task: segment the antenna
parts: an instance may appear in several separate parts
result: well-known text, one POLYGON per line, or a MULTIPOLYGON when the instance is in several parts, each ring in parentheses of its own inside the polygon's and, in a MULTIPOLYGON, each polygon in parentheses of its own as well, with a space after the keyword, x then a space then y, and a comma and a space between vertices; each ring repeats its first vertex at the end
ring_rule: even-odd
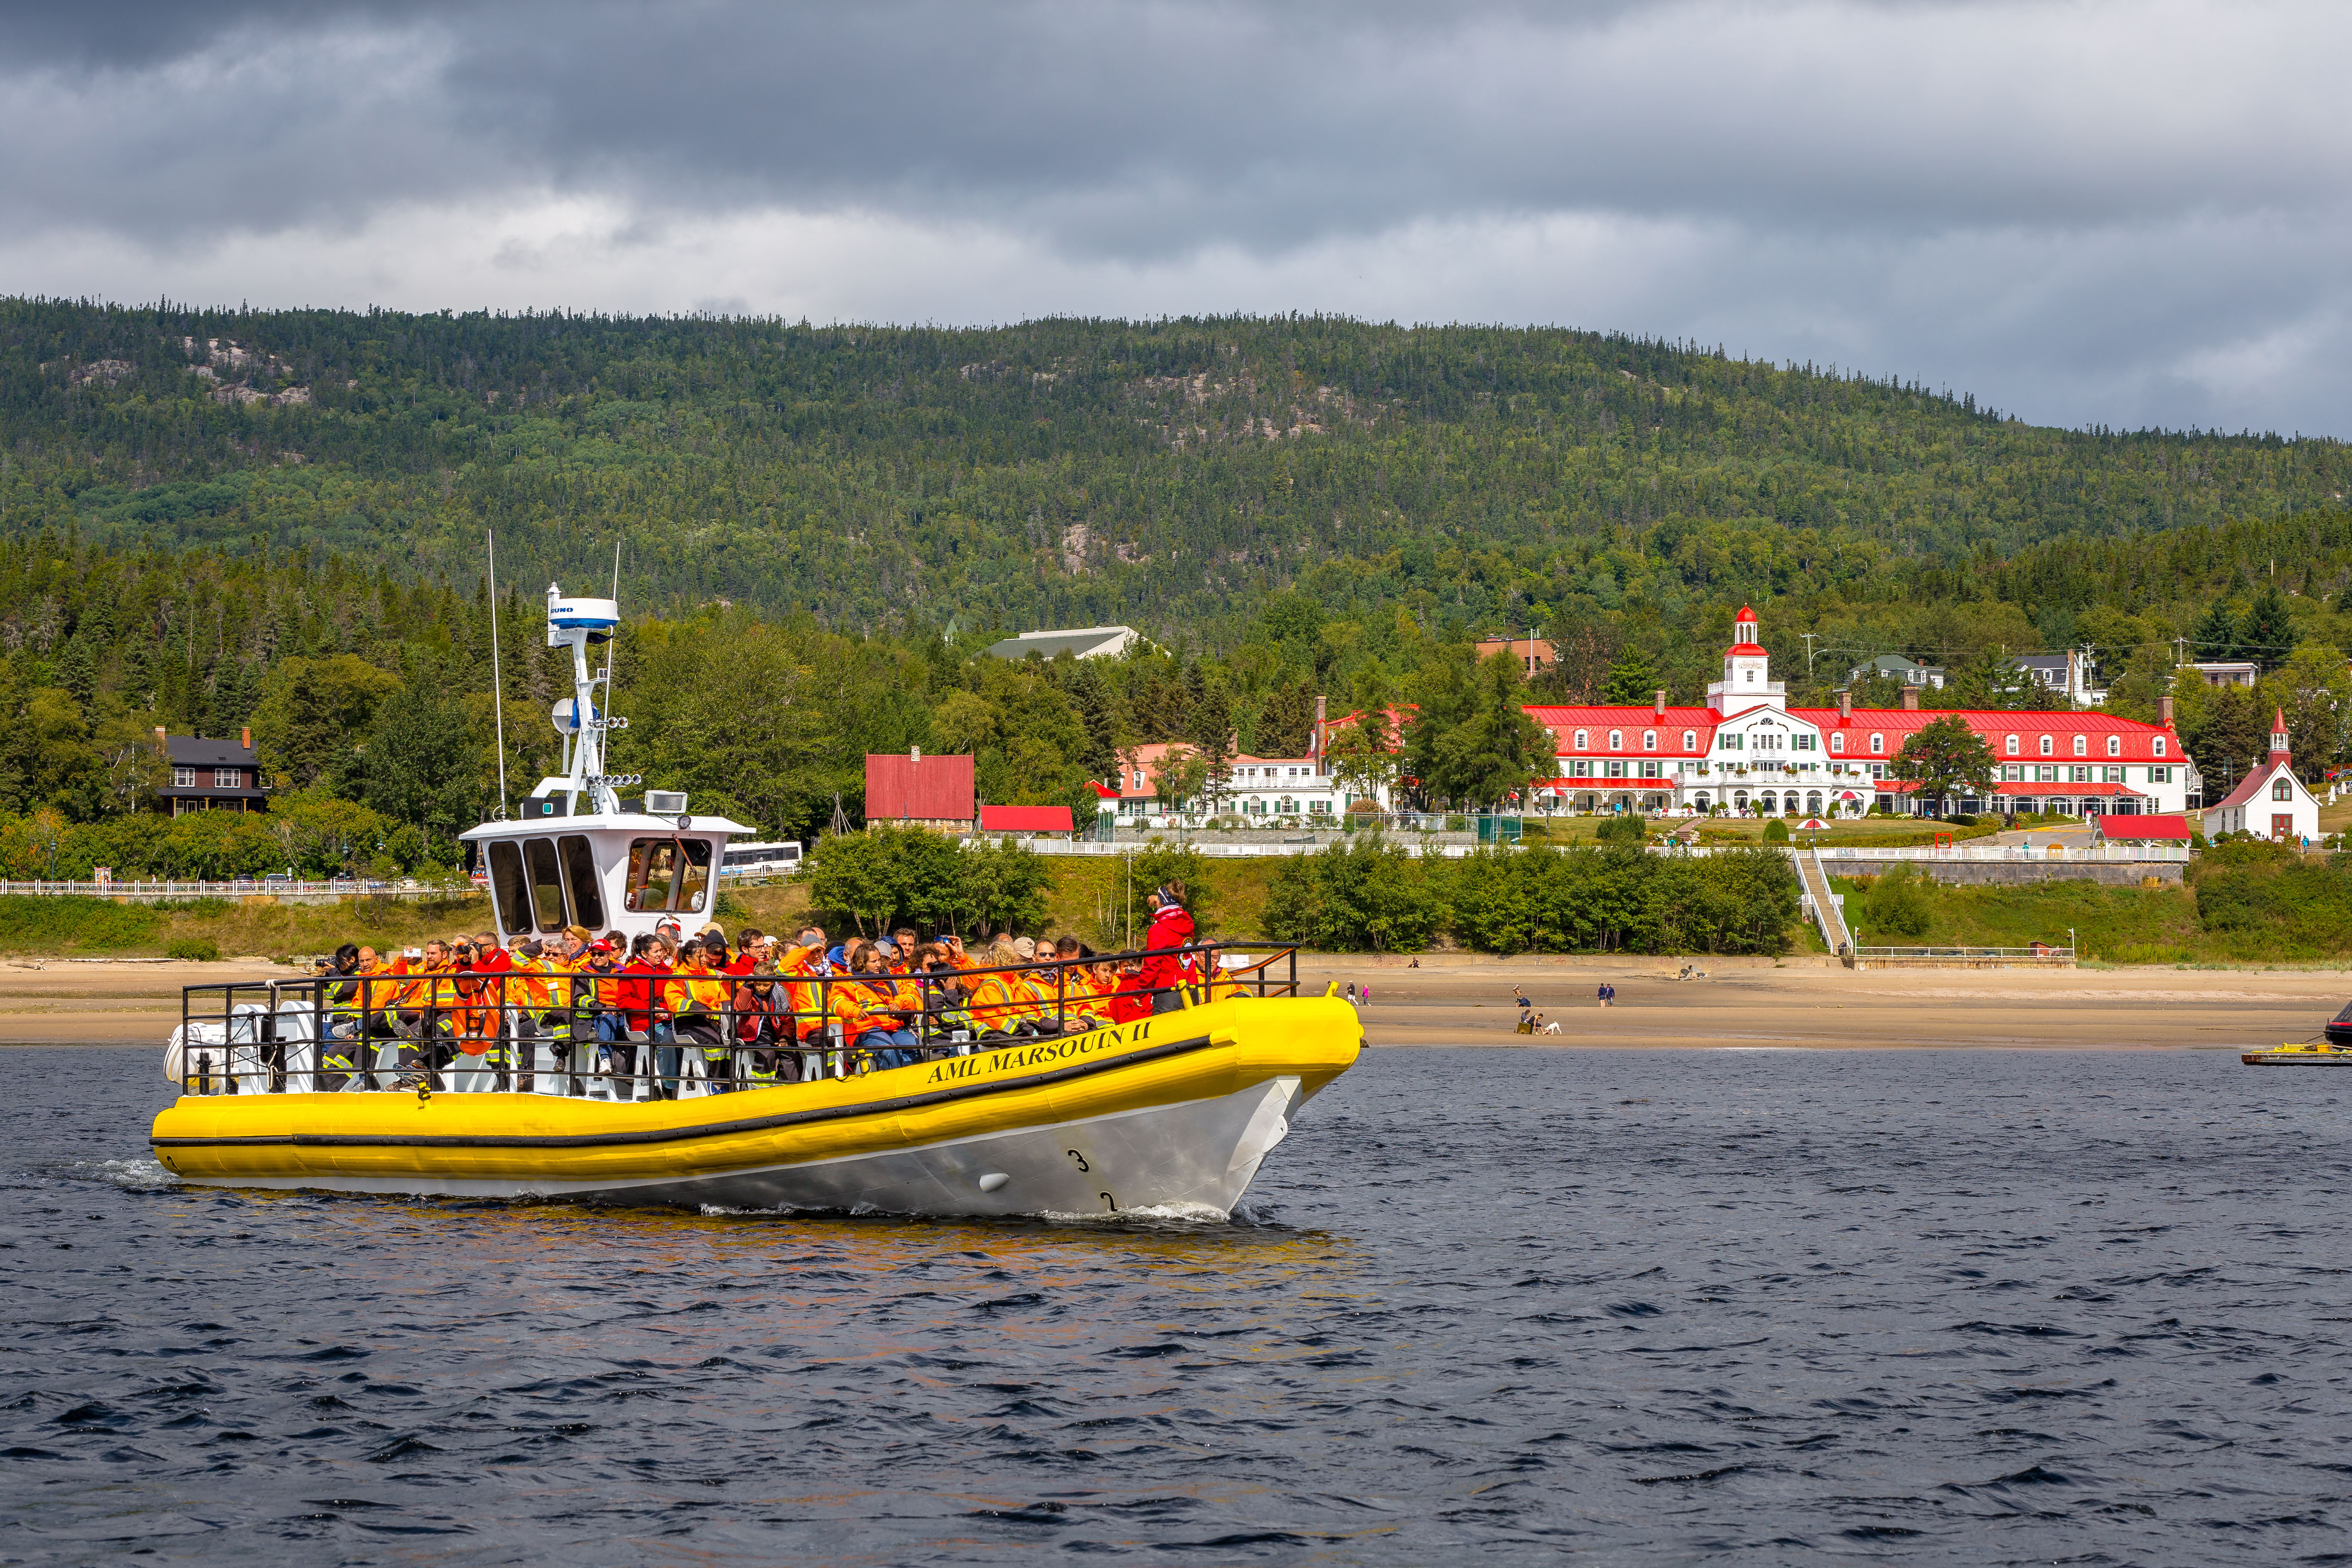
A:
POLYGON ((494 530, 486 531, 486 546, 488 553, 490 617, 493 648, 493 675, 499 788, 499 817, 506 817, 508 790, 503 740, 502 679, 498 626, 494 530))

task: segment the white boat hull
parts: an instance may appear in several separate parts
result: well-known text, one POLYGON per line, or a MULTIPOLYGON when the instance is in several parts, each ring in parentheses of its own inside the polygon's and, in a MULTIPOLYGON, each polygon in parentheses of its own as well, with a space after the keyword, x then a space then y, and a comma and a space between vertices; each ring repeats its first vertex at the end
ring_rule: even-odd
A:
POLYGON ((1284 1138, 1301 1098, 1301 1079, 1283 1076, 1219 1097, 834 1158, 756 1167, 702 1176, 614 1182, 480 1178, 422 1173, 387 1176, 314 1173, 298 1176, 187 1176, 198 1184, 339 1191, 392 1195, 564 1199, 749 1211, 828 1210, 937 1216, 1096 1216, 1132 1214, 1204 1219, 1226 1218, 1248 1189, 1266 1154, 1284 1138))

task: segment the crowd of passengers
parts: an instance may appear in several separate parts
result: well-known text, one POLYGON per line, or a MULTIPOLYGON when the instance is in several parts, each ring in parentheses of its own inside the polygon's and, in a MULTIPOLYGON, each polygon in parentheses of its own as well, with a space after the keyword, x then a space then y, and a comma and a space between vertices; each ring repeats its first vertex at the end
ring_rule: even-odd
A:
POLYGON ((835 943, 814 923, 787 937, 708 923, 689 936, 675 921, 635 938, 573 926, 544 938, 483 932, 436 941, 386 961, 373 949, 347 942, 324 967, 327 1025, 320 1088, 338 1090, 358 1077, 378 1088, 536 1088, 543 1076, 557 1093, 628 1093, 642 1069, 648 1094, 675 1099, 687 1077, 704 1079, 710 1093, 900 1066, 1025 1038, 1087 1031, 1174 1008, 1202 979, 1197 955, 1178 952, 1194 938, 1180 882, 1154 889, 1144 952, 1101 957, 1072 936, 1053 940, 1004 933, 974 949, 951 933, 921 942, 912 929, 835 943), (379 1071, 388 1048, 397 1069, 379 1071))

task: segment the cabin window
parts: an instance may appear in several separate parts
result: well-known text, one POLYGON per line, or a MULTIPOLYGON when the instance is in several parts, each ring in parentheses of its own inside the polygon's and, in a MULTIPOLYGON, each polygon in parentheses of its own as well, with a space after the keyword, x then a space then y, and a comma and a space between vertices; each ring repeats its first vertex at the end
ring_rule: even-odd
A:
POLYGON ((707 898, 710 866, 709 840, 663 837, 633 839, 629 858, 629 879, 624 906, 632 912, 668 911, 699 912, 707 898))
POLYGON ((530 910, 530 887, 520 846, 512 840, 493 840, 488 847, 489 882, 500 931, 506 935, 527 934, 532 930, 530 910))
POLYGON ((601 885, 588 838, 577 835, 562 837, 556 843, 569 892, 573 922, 598 932, 604 924, 601 885))
POLYGON ((533 909, 539 931, 559 931, 566 925, 563 885, 555 844, 550 838, 533 838, 525 844, 525 858, 533 909))

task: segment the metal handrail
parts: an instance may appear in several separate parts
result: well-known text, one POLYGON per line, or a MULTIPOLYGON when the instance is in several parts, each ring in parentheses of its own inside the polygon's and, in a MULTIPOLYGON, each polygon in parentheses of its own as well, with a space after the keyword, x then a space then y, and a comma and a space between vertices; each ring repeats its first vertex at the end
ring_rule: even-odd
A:
POLYGON ((1008 965, 932 969, 869 975, 596 969, 551 972, 441 970, 395 975, 318 975, 184 986, 180 1031, 182 1094, 310 1092, 325 1079, 327 1091, 415 1088, 428 1097, 459 1074, 488 1077, 474 1091, 542 1092, 538 1079, 562 1079, 564 1095, 585 1096, 590 1078, 674 1098, 688 1079, 703 1079, 711 1093, 781 1081, 782 1057, 795 1058, 793 1081, 848 1077, 1025 1039, 1050 1038, 1115 1026, 1112 1004, 1150 997, 1152 1011, 1202 1004, 1225 985, 1259 997, 1298 995, 1296 947, 1279 948, 1256 963, 1224 970, 1214 957, 1242 944, 1213 942, 1008 965), (1124 985, 1073 1006, 1068 973, 1072 968, 1211 954, 1204 973, 1171 986, 1124 985), (1055 975, 1049 1022, 1041 996, 982 1005, 1022 1010, 1004 1029, 985 1029, 971 1011, 969 981, 1049 971, 1055 975), (866 1016, 901 1018, 901 1027, 846 1033, 834 1013, 835 994, 845 987, 871 992, 876 982, 914 987, 914 1006, 875 1007, 866 1016), (671 1006, 657 986, 701 978, 729 982, 727 1000, 716 1008, 671 1006), (874 1035, 914 1034, 913 1043, 866 1044, 874 1035), (737 1005, 745 986, 767 991, 752 1006, 737 1005), (646 988, 608 999, 603 989, 619 983, 646 988), (650 1070, 638 1072, 637 1047, 648 1047, 650 1070), (952 979, 967 995, 951 1000, 942 984, 952 979), (710 1052, 724 1053, 723 1074, 712 1074, 710 1052), (593 1046, 593 1068, 571 1058, 593 1046), (531 1001, 531 986, 550 987, 547 1002, 531 1001), (537 1065, 540 1047, 549 1047, 548 1066, 537 1065), (1269 973, 1286 958, 1286 978, 1269 973), (666 1068, 658 1053, 680 1053, 666 1068))

